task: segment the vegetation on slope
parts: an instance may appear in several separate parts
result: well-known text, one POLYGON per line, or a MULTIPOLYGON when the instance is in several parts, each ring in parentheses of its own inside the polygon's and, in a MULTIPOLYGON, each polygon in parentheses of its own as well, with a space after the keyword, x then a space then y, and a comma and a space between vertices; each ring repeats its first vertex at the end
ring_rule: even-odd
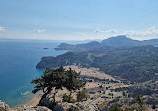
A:
POLYGON ((41 62, 38 63, 37 68, 52 67, 50 68, 55 67, 74 64, 79 65, 85 67, 95 67, 100 68, 100 70, 108 74, 115 76, 119 76, 119 77, 127 79, 134 82, 141 82, 150 80, 157 76, 158 70, 158 48, 153 46, 137 46, 135 47, 127 47, 111 48, 107 49, 101 48, 96 50, 92 50, 84 52, 68 52, 62 55, 60 55, 56 57, 43 57, 41 61, 41 62))

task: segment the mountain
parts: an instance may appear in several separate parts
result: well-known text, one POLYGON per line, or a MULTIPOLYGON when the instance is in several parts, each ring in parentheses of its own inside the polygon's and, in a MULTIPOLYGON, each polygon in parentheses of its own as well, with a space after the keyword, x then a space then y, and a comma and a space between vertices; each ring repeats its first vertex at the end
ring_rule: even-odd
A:
POLYGON ((157 65, 158 59, 158 48, 153 46, 134 46, 130 47, 126 47, 112 48, 106 50, 102 49, 92 50, 84 52, 68 52, 62 55, 60 55, 56 57, 43 57, 41 61, 38 63, 37 68, 43 68, 48 67, 52 68, 56 67, 69 65, 73 65, 73 64, 85 67, 95 67, 108 74, 113 76, 117 76, 134 82, 142 82, 157 78, 158 68, 158 63, 157 65))
MULTIPOLYGON (((37 64, 36 68, 55 68, 61 66, 77 65, 78 66, 89 69, 91 67, 97 68, 101 71, 105 73, 114 77, 115 78, 120 80, 122 82, 119 84, 124 84, 124 83, 129 85, 129 87, 121 87, 117 84, 118 88, 111 90, 113 88, 110 88, 110 89, 113 95, 115 91, 120 93, 121 90, 122 92, 122 99, 120 95, 118 98, 114 96, 114 97, 108 104, 118 103, 121 106, 129 104, 128 108, 131 110, 138 106, 132 106, 135 100, 133 99, 137 97, 137 95, 142 95, 144 101, 143 102, 154 106, 158 104, 157 98, 158 96, 156 95, 158 91, 157 87, 158 73, 158 39, 147 40, 141 41, 131 39, 125 36, 119 36, 115 37, 112 37, 104 40, 100 42, 93 41, 88 43, 72 45, 64 43, 60 44, 57 49, 60 50, 67 50, 69 51, 61 55, 55 57, 51 56, 46 57, 42 57, 41 61, 37 64), (124 101, 126 102, 121 102, 124 101)), ((107 104, 104 108, 105 110, 109 110, 111 111, 108 106, 107 104)), ((123 110, 126 107, 122 107, 123 110)), ((107 78, 103 81, 105 82, 107 78)), ((93 91, 97 89, 92 89, 93 91)), ((97 72, 97 76, 99 76, 97 72)), ((147 111, 149 111, 148 108, 147 111)), ((100 85, 99 88, 100 90, 100 85)), ((106 91, 107 93, 107 88, 106 91)), ((102 97, 104 96, 99 96, 102 97)), ((107 103, 107 98, 106 101, 107 103)))
POLYGON ((59 47, 54 49, 58 50, 65 50, 77 52, 82 51, 90 50, 96 48, 100 46, 100 43, 96 41, 92 41, 87 43, 82 44, 72 45, 66 43, 62 43, 58 46, 59 47))
POLYGON ((37 64, 37 68, 43 68, 48 67, 52 68, 60 66, 70 65, 74 65, 73 64, 85 67, 94 67, 99 68, 104 72, 113 76, 117 76, 131 81, 138 82, 149 81, 147 80, 155 79, 152 77, 157 77, 158 69, 158 39, 147 40, 141 41, 131 39, 123 35, 119 35, 121 36, 112 37, 104 40, 100 42, 94 41, 82 44, 71 45, 69 44, 63 43, 59 45, 56 49, 61 50, 68 50, 68 52, 62 55, 60 55, 56 57, 43 57, 39 63, 37 64))
POLYGON ((158 47, 158 39, 153 39, 149 40, 146 40, 142 41, 144 45, 152 45, 156 47, 158 47))
POLYGON ((114 47, 125 46, 136 46, 143 45, 141 41, 135 40, 129 38, 124 35, 120 35, 118 36, 109 38, 102 41, 101 44, 108 46, 114 47))
POLYGON ((70 45, 71 44, 62 43, 55 49, 58 50, 66 50, 76 52, 89 51, 87 50, 97 49, 95 50, 102 48, 102 49, 117 47, 121 47, 136 46, 151 45, 156 46, 154 47, 158 47, 158 39, 145 40, 143 41, 134 40, 125 36, 126 35, 118 35, 120 36, 113 37, 103 40, 100 42, 94 41, 82 44, 70 45))

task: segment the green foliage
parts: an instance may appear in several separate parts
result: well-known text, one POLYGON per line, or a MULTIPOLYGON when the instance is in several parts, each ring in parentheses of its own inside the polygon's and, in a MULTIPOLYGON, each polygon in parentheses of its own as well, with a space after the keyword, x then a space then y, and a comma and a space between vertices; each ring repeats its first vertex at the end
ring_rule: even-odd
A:
MULTIPOLYGON (((119 76, 122 78, 124 78, 134 82, 142 82, 150 80, 154 78, 156 73, 158 72, 158 63, 157 65, 158 57, 158 49, 157 47, 149 46, 141 46, 137 47, 131 47, 111 48, 107 49, 101 48, 83 52, 68 52, 62 55, 55 57, 49 58, 43 58, 41 62, 41 64, 46 64, 41 67, 54 67, 62 65, 71 65, 75 63, 76 64, 85 67, 95 67, 100 68, 101 71, 103 71, 108 74, 115 76, 119 76)), ((40 67, 40 62, 39 65, 40 67)))
MULTIPOLYGON (((78 92, 76 96, 77 96, 77 100, 79 102, 83 100, 83 99, 87 99, 91 97, 90 96, 87 89, 83 88, 82 90, 78 92)), ((71 92, 69 95, 64 94, 63 97, 63 102, 67 102, 72 103, 76 102, 76 100, 73 99, 72 94, 71 92)))
POLYGON ((76 102, 75 98, 74 100, 71 94, 73 93, 71 93, 68 95, 64 94, 63 97, 63 102, 74 103, 76 102))
POLYGON ((69 70, 65 70, 62 66, 56 69, 54 69, 46 68, 46 70, 43 75, 39 78, 32 80, 31 84, 36 84, 36 86, 35 86, 33 91, 31 92, 34 93, 35 93, 39 91, 40 90, 42 90, 45 96, 51 92, 53 88, 55 88, 54 99, 55 102, 55 95, 59 89, 63 90, 63 87, 67 88, 69 91, 73 91, 79 89, 85 85, 85 83, 81 80, 78 79, 78 75, 79 77, 80 73, 78 73, 73 70, 71 70, 71 67, 69 70))
POLYGON ((156 109, 156 106, 154 105, 152 105, 152 109, 156 109))
POLYGON ((52 89, 53 88, 57 89, 55 90, 62 89, 63 86, 64 88, 64 84, 66 80, 67 78, 68 80, 68 78, 65 72, 66 72, 64 68, 62 67, 55 69, 46 68, 46 70, 43 75, 39 78, 32 80, 32 82, 30 83, 35 84, 37 85, 33 88, 36 88, 31 92, 35 93, 39 91, 39 90, 43 90, 44 93, 49 93, 52 89))
POLYGON ((140 95, 139 95, 135 97, 135 102, 139 105, 138 108, 136 108, 137 111, 141 111, 145 110, 144 104, 142 99, 140 95))
POLYGON ((70 68, 70 69, 66 71, 66 75, 68 76, 68 80, 67 78, 65 82, 64 81, 64 86, 70 91, 76 90, 79 89, 85 85, 85 81, 84 83, 81 79, 80 81, 77 77, 81 74, 79 73, 78 73, 70 68))
POLYGON ((143 101, 140 95, 139 95, 135 97, 135 102, 139 104, 140 105, 144 104, 143 103, 143 101))
POLYGON ((124 90, 122 94, 124 96, 126 96, 126 94, 124 90))
POLYGON ((76 107, 71 106, 68 110, 69 111, 81 111, 76 107))
POLYGON ((69 98, 68 95, 64 94, 63 97, 63 102, 68 102, 69 98))
POLYGON ((132 107, 128 107, 127 109, 126 107, 124 111, 137 111, 136 108, 132 107))
POLYGON ((87 89, 83 88, 82 90, 77 93, 77 101, 81 101, 85 98, 86 99, 90 97, 90 96, 87 89))
POLYGON ((109 110, 110 111, 123 111, 119 106, 118 104, 113 104, 109 110))

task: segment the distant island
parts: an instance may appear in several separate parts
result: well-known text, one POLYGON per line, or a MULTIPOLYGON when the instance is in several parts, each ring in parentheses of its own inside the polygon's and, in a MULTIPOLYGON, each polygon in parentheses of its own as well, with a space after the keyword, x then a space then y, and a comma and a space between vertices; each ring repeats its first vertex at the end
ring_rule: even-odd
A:
POLYGON ((45 49, 50 49, 48 48, 42 48, 45 49))

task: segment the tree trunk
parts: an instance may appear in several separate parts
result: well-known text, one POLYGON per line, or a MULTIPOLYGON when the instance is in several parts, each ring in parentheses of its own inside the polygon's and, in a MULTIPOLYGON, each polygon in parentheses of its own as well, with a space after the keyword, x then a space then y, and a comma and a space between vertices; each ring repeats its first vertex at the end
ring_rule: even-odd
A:
POLYGON ((46 98, 49 93, 47 92, 48 93, 44 93, 41 98, 38 105, 41 106, 42 104, 42 99, 46 98))
POLYGON ((42 99, 47 98, 47 95, 51 92, 51 88, 47 88, 44 92, 44 90, 43 88, 44 93, 41 98, 38 105, 42 105, 41 102, 42 104, 42 99))

